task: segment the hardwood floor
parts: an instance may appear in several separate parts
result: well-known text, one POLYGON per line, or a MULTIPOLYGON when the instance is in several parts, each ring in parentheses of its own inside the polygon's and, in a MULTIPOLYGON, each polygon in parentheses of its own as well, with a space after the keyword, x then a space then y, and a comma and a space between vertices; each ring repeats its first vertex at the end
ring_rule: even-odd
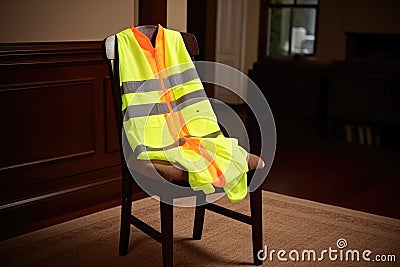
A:
POLYGON ((278 140, 275 159, 270 172, 264 184, 263 189, 288 195, 352 209, 358 210, 394 218, 400 219, 400 151, 360 145, 352 145, 322 137, 303 124, 293 122, 286 122, 278 121, 277 126, 277 132, 278 140))

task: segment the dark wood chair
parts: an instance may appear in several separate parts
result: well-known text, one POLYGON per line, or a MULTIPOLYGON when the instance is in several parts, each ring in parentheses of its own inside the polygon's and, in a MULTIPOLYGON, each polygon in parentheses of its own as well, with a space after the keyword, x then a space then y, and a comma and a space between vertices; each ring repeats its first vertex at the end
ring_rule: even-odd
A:
MULTIPOLYGON (((171 199, 164 201, 160 201, 161 231, 160 232, 148 225, 132 214, 132 186, 138 186, 132 176, 140 176, 149 181, 156 179, 149 174, 155 169, 165 180, 175 184, 184 185, 188 186, 189 191, 189 195, 196 196, 196 205, 193 234, 193 239, 197 240, 201 239, 203 227, 205 210, 207 209, 220 214, 251 225, 252 229, 253 251, 254 264, 261 265, 262 263, 257 257, 257 252, 262 249, 262 194, 260 187, 254 191, 250 193, 250 201, 251 217, 217 205, 213 203, 207 203, 205 194, 199 191, 192 191, 189 186, 186 172, 166 162, 152 161, 141 161, 130 158, 126 163, 122 148, 124 134, 122 130, 121 93, 119 83, 118 60, 118 53, 116 37, 114 34, 104 40, 105 55, 107 59, 109 67, 112 86, 112 92, 117 123, 117 128, 121 150, 122 186, 122 199, 121 220, 119 250, 119 255, 127 255, 130 236, 130 225, 134 226, 162 244, 163 266, 173 266, 173 207, 171 199)), ((192 57, 198 55, 198 48, 197 41, 194 35, 187 33, 181 33, 187 49, 192 57)), ((256 155, 250 155, 248 162, 249 167, 248 180, 250 181, 255 169, 263 167, 262 161, 256 155)), ((157 26, 149 25, 136 27, 142 32, 146 34, 150 40, 154 40, 157 32, 157 26)), ((168 190, 168 183, 165 183, 165 187, 160 189, 158 193, 161 200, 167 197, 171 197, 162 193, 168 190)), ((187 196, 186 194, 175 198, 187 196)))

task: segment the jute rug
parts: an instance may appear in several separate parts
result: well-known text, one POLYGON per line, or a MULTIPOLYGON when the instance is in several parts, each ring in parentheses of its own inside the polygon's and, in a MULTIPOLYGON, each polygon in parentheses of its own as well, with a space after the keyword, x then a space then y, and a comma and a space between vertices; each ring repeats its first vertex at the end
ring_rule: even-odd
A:
MULTIPOLYGON (((267 253, 259 253, 266 266, 400 266, 400 221, 393 219, 327 205, 268 192, 263 192, 263 203, 264 243, 267 253), (377 262, 378 258, 388 262, 377 262)), ((120 206, 71 221, 1 242, 0 247, 0 266, 161 266, 161 245, 133 227, 129 255, 121 258, 118 254, 119 225, 120 206)), ((252 260, 251 234, 249 226, 207 211, 203 236, 201 241, 191 240, 194 212, 193 208, 176 208, 174 213, 175 259, 175 266, 251 266, 252 260)), ((151 198, 147 198, 134 203, 135 213, 145 221, 159 228, 159 206, 157 201, 151 198)), ((217 201, 238 211, 248 211, 248 199, 234 205, 225 199, 217 201)))

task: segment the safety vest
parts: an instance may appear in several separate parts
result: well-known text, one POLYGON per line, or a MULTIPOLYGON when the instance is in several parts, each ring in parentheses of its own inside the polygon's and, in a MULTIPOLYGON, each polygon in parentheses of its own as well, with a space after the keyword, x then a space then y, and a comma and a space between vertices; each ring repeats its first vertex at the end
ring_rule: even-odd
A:
POLYGON ((206 193, 211 193, 215 191, 214 186, 223 187, 228 197, 232 202, 236 202, 244 198, 247 193, 247 151, 238 145, 237 139, 224 137, 221 133, 214 113, 180 33, 176 31, 165 29, 159 25, 154 48, 148 37, 133 26, 117 34, 119 61, 119 71, 122 96, 122 108, 125 115, 123 122, 125 134, 136 158, 143 160, 152 160, 156 159, 177 163, 186 168, 191 188, 195 190, 202 190, 206 193))

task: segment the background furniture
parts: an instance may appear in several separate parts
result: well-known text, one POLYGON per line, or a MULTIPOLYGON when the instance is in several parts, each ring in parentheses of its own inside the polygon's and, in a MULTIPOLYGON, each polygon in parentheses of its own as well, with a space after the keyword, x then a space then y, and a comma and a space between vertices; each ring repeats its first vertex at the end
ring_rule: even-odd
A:
POLYGON ((398 63, 392 62, 377 62, 370 60, 354 60, 325 62, 312 58, 298 56, 293 58, 286 58, 270 57, 265 60, 254 64, 253 69, 249 70, 249 76, 259 87, 267 99, 275 118, 278 132, 281 137, 295 133, 303 132, 309 136, 324 137, 334 140, 362 145, 372 145, 385 148, 394 149, 400 148, 400 142, 398 138, 400 131, 400 110, 398 104, 400 100, 400 84, 398 63))

